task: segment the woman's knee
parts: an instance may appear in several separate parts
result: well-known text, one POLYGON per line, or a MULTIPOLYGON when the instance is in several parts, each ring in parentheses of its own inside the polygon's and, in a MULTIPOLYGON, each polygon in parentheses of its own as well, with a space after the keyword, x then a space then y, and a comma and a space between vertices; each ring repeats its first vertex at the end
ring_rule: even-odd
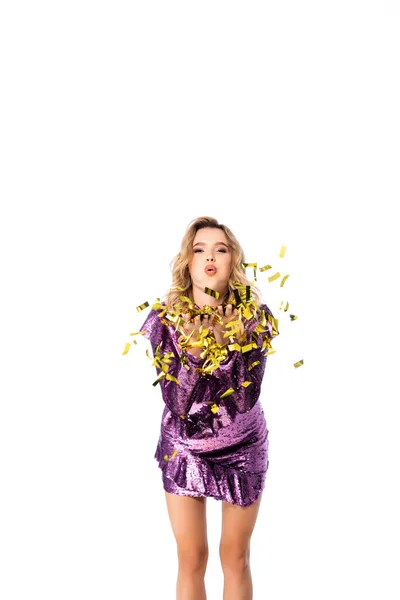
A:
POLYGON ((206 570, 209 553, 208 544, 202 545, 186 543, 184 544, 178 544, 178 553, 179 569, 187 573, 192 574, 199 573, 204 574, 206 570))
POLYGON ((232 543, 228 543, 220 542, 219 552, 222 568, 224 572, 231 572, 239 574, 249 568, 250 562, 250 542, 232 543))

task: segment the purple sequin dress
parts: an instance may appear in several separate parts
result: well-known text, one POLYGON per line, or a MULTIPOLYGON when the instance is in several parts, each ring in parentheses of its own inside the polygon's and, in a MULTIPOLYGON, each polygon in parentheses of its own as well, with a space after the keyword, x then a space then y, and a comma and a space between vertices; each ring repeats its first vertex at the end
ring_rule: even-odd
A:
MULTIPOLYGON (((174 352, 168 372, 181 382, 181 386, 172 380, 162 378, 159 383, 165 405, 162 416, 160 435, 154 457, 162 472, 163 488, 173 494, 196 497, 210 497, 245 507, 255 502, 264 488, 268 463, 268 431, 266 421, 259 397, 267 358, 261 349, 262 337, 258 336, 258 347, 246 353, 228 350, 228 355, 211 374, 203 375, 194 369, 204 363, 204 359, 198 358, 187 352, 188 363, 191 367, 188 371, 181 362, 182 351, 178 344, 179 332, 175 331, 174 325, 164 325, 158 316, 158 311, 152 309, 141 328, 147 332, 143 335, 150 340, 154 356, 156 347, 161 343, 160 352, 174 352), (232 386, 236 392, 221 400, 220 396, 232 386), (220 410, 214 413, 210 408, 215 402, 220 410), (245 381, 253 382, 247 388, 240 384, 245 381), (256 360, 261 362, 249 370, 248 369, 256 360)), ((252 334, 259 321, 253 318, 244 322, 249 342, 253 340, 252 334)), ((266 304, 260 304, 266 315, 273 315, 266 304)), ((271 335, 272 327, 268 321, 266 327, 271 335)), ((162 372, 157 368, 158 375, 162 372)))

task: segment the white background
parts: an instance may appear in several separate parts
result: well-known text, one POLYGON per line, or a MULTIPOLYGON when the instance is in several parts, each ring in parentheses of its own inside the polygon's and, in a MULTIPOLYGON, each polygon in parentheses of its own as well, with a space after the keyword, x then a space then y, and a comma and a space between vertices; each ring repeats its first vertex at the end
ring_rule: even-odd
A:
MULTIPOLYGON (((251 563, 255 599, 399 599, 399 441, 395 406, 398 401, 398 223, 393 214, 399 199, 399 9, 394 0, 317 2, 80 2, 3 2, 0 15, 1 87, 1 344, 0 499, 1 597, 5 600, 175 598, 177 558, 155 453, 163 405, 144 337, 123 357, 122 350, 149 312, 137 313, 136 306, 164 295, 172 277, 169 267, 190 220, 207 214, 230 226, 242 245, 248 262, 268 263, 289 277, 283 288, 259 274, 262 295, 280 322, 281 334, 269 359, 261 397, 270 433, 270 466, 258 519, 253 535, 251 563), (294 322, 278 308, 280 301, 288 301, 294 322), (279 258, 280 245, 287 245, 286 258, 279 258), (305 364, 296 370, 292 364, 302 358, 305 364)), ((222 575, 218 553, 222 504, 209 498, 207 509, 210 554, 206 577, 208 600, 222 599, 222 575)))

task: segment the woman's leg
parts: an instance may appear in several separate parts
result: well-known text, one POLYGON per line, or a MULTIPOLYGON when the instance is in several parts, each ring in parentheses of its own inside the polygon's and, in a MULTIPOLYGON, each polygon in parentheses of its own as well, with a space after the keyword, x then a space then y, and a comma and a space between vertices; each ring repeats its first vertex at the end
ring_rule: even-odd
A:
POLYGON ((222 502, 222 531, 219 551, 224 577, 224 587, 223 600, 252 600, 253 596, 253 590, 250 566, 250 539, 256 522, 262 495, 261 493, 257 501, 248 507, 243 507, 226 502, 222 502))
POLYGON ((177 545, 178 560, 179 564, 176 593, 177 600, 206 600, 206 595, 204 579, 209 552, 208 547, 206 521, 206 497, 200 497, 196 498, 176 495, 165 491, 169 517, 177 545))

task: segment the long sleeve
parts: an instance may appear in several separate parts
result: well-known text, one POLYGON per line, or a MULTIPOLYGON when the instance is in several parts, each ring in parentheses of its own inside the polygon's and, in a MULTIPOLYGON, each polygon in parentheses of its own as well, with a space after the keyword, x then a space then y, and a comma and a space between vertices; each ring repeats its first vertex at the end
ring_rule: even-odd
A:
MULTIPOLYGON (((158 315, 158 311, 152 309, 140 330, 147 330, 143 335, 150 341, 154 358, 156 354, 156 347, 160 345, 160 350, 163 355, 167 352, 174 352, 169 365, 168 374, 179 380, 181 385, 164 377, 160 381, 161 390, 163 400, 173 414, 177 416, 185 416, 189 411, 193 403, 197 397, 201 397, 203 388, 202 381, 204 378, 200 372, 195 370, 196 367, 201 367, 205 359, 198 358, 187 352, 188 370, 182 363, 182 353, 177 350, 173 341, 174 330, 173 326, 166 325, 162 323, 158 315)), ((156 366, 157 376, 163 372, 156 366)))
MULTIPOLYGON (((228 350, 228 356, 212 374, 219 380, 221 393, 222 392, 232 388, 236 391, 222 400, 230 412, 235 412, 244 413, 249 411, 256 403, 260 395, 262 382, 266 366, 267 358, 265 354, 265 349, 261 350, 265 335, 270 339, 272 338, 272 326, 269 322, 262 328, 268 331, 262 334, 253 331, 260 323, 260 319, 253 318, 245 324, 247 343, 256 342, 258 347, 244 353, 234 350, 228 350), (246 388, 241 384, 245 382, 252 382, 246 388), (252 366, 255 362, 259 363, 252 366)), ((264 310, 265 314, 273 315, 265 303, 259 307, 264 310)))

